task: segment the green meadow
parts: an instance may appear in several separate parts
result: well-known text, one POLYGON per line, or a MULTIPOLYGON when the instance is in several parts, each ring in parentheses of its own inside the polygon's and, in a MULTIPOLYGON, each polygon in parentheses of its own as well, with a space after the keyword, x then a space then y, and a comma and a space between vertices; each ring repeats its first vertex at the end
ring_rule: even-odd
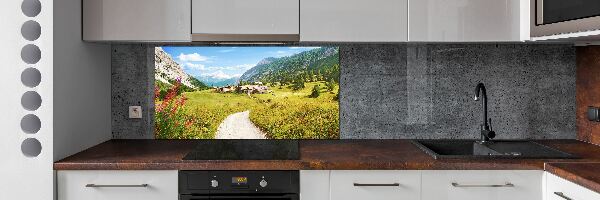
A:
MULTIPOLYGON (((318 82, 306 82, 304 88, 293 90, 291 86, 273 86, 269 88, 272 92, 263 94, 227 93, 218 93, 212 89, 206 90, 181 93, 187 99, 184 106, 186 114, 201 119, 206 125, 204 130, 186 134, 185 138, 214 138, 214 135, 222 121, 231 114, 250 110, 250 120, 265 133, 268 138, 273 139, 339 139, 339 105, 337 100, 338 84, 328 89, 326 82, 320 81, 318 82), (319 96, 312 96, 315 85, 319 86, 319 96)), ((176 137, 165 135, 165 137, 176 137)))

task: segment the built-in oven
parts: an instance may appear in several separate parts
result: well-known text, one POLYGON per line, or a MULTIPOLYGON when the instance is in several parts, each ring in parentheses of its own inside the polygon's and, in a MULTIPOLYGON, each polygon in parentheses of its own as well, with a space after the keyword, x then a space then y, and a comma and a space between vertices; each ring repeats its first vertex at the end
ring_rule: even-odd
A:
POLYGON ((299 200, 299 171, 199 171, 194 170, 190 171, 179 171, 179 200, 205 200, 209 199, 222 200, 299 200))
POLYGON ((596 30, 600 30, 600 0, 531 0, 532 10, 532 24, 531 35, 536 37, 572 33, 596 30))

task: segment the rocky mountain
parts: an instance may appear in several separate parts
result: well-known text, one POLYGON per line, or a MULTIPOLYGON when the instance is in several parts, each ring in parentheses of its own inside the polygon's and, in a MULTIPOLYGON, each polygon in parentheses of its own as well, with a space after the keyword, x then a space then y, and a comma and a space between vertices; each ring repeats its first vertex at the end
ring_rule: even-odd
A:
POLYGON ((256 66, 246 71, 239 79, 239 80, 248 81, 257 81, 253 79, 255 79, 260 76, 259 73, 261 73, 265 70, 261 69, 265 67, 263 66, 266 66, 277 60, 277 58, 271 57, 267 57, 258 62, 256 66))
POLYGON ((192 76, 186 73, 179 64, 174 61, 173 58, 160 47, 155 47, 155 81, 158 82, 169 85, 179 79, 183 85, 192 89, 201 89, 206 87, 204 84, 192 76))
POLYGON ((339 79, 339 51, 338 47, 323 47, 303 52, 290 56, 278 58, 269 57, 262 60, 254 67, 246 71, 240 78, 241 81, 256 82, 256 81, 267 82, 292 82, 299 77, 307 78, 308 77, 317 77, 322 81, 333 77, 337 82, 339 79))
POLYGON ((272 63, 272 62, 277 60, 277 58, 271 57, 267 57, 269 58, 265 58, 257 63, 257 65, 264 65, 272 63))

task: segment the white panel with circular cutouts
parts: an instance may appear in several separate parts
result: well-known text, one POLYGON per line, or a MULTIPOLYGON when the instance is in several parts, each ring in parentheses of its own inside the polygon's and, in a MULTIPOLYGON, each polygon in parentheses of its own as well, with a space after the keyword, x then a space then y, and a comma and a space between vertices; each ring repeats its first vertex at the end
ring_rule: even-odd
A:
POLYGON ((54 199, 53 184, 53 171, 52 167, 53 159, 53 87, 52 83, 53 71, 53 0, 3 0, 0 9, 0 45, 0 92, 0 155, 2 156, 0 164, 0 199, 23 199, 50 200, 54 199))

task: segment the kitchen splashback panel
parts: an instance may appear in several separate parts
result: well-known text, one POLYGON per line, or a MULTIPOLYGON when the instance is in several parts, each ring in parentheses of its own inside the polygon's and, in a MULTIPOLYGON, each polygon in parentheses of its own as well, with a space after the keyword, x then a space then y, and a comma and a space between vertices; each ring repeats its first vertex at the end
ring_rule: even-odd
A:
MULTIPOLYGON (((474 139, 479 137, 479 126, 481 119, 481 104, 472 100, 475 86, 479 82, 484 82, 488 88, 489 106, 489 115, 498 138, 511 139, 576 138, 575 119, 575 48, 569 45, 490 44, 358 44, 354 45, 340 45, 340 139, 390 139, 394 138, 453 139, 474 139)), ((125 139, 134 138, 153 138, 152 116, 145 114, 143 119, 127 119, 126 107, 138 102, 146 113, 152 113, 154 109, 151 86, 154 81, 153 66, 153 46, 127 45, 113 45, 113 138, 125 139), (139 77, 135 82, 125 77, 139 77)))

